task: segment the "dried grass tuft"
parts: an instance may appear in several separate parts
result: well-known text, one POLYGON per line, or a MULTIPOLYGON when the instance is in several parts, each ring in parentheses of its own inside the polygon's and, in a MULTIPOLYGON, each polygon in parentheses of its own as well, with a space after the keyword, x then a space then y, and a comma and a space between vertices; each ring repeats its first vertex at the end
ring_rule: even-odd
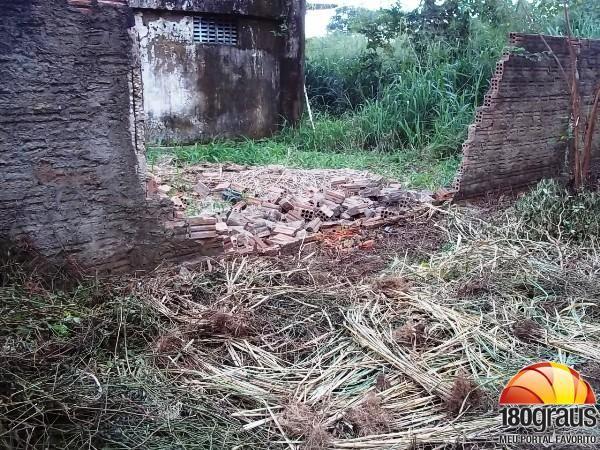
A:
POLYGON ((329 448, 333 440, 332 436, 326 429, 324 425, 320 424, 315 424, 306 436, 304 441, 300 447, 303 450, 324 450, 329 448))
POLYGON ((285 406, 278 420, 284 431, 289 435, 295 438, 303 439, 302 449, 309 450, 321 450, 327 448, 332 440, 332 436, 327 430, 320 415, 316 413, 311 407, 304 403, 293 401, 285 406))
POLYGON ((155 341, 153 347, 154 353, 159 355, 166 354, 172 354, 176 353, 182 349, 185 344, 183 338, 181 334, 178 330, 169 330, 160 335, 155 341))
POLYGON ((367 394, 362 402, 357 406, 352 408, 346 413, 345 418, 351 424, 357 435, 362 437, 370 435, 380 434, 388 432, 390 428, 391 417, 389 413, 382 408, 381 401, 373 392, 367 394))
POLYGON ((251 335, 254 331, 252 314, 242 311, 234 313, 218 310, 210 310, 203 314, 203 320, 205 324, 206 331, 210 334, 233 337, 237 338, 251 335))
POLYGON ((472 380, 463 374, 460 375, 454 380, 449 397, 445 399, 445 405, 448 411, 456 415, 460 414, 465 408, 474 409, 481 405, 484 397, 483 393, 477 384, 472 380))
POLYGON ((411 287, 411 283, 402 277, 396 276, 383 276, 385 277, 376 278, 373 282, 373 286, 375 290, 380 291, 389 297, 393 297, 399 294, 405 294, 409 292, 411 287))
POLYGON ((481 278, 472 280, 466 282, 459 286, 456 290, 456 298, 467 298, 479 296, 483 295, 489 292, 490 288, 489 280, 481 278))
POLYGON ((529 343, 535 342, 541 338, 543 334, 543 330, 541 326, 531 319, 523 319, 515 322, 512 327, 512 331, 515 337, 524 342, 529 343))
POLYGON ((423 322, 410 320, 410 321, 394 330, 392 336, 395 341, 403 345, 410 346, 414 348, 419 348, 425 345, 427 338, 425 325, 423 322))
POLYGON ((298 402, 291 402, 285 406, 280 416, 279 421, 285 432, 295 437, 302 437, 306 436, 310 433, 317 418, 316 414, 309 406, 304 403, 298 402))

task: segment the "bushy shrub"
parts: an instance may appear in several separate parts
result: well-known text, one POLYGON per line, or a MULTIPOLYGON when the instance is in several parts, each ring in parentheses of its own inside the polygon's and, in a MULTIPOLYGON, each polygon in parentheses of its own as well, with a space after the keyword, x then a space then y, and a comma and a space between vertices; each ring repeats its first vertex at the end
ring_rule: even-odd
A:
POLYGON ((591 191, 572 193, 555 181, 543 180, 532 191, 517 201, 514 208, 517 217, 522 221, 523 225, 530 236, 542 239, 550 237, 555 239, 581 241, 600 237, 600 193, 591 191))
MULTIPOLYGON (((497 59, 501 53, 504 45, 504 36, 498 36, 492 28, 479 25, 478 38, 460 50, 443 41, 430 41, 420 56, 407 35, 398 36, 388 49, 368 50, 364 41, 337 34, 319 40, 310 46, 311 55, 307 63, 307 87, 312 107, 319 113, 328 114, 328 121, 338 118, 351 124, 352 133, 342 135, 343 140, 335 147, 355 148, 383 151, 393 151, 405 149, 429 150, 432 157, 446 157, 457 154, 464 139, 468 124, 472 121, 475 107, 481 102, 497 59), (352 49, 349 57, 339 56, 340 45, 349 46, 354 42, 359 44, 352 49)), ((329 149, 331 139, 327 138, 324 147, 329 149)))

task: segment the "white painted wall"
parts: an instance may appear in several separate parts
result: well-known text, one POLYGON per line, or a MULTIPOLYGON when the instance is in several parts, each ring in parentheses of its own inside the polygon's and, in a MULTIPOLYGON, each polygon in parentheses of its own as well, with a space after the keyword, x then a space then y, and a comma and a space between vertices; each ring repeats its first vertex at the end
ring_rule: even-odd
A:
MULTIPOLYGON (((194 59, 196 47, 193 41, 193 21, 190 15, 177 20, 171 20, 160 18, 144 25, 142 13, 137 13, 135 19, 135 27, 138 33, 141 52, 140 56, 141 60, 144 98, 144 107, 149 120, 154 122, 151 126, 160 126, 157 119, 166 116, 182 116, 189 117, 199 127, 203 126, 195 116, 195 102, 198 92, 187 83, 188 77, 182 73, 186 68, 182 67, 175 54, 171 54, 171 61, 165 60, 165 54, 158 57, 155 53, 155 47, 151 44, 154 40, 162 38, 182 43, 190 54, 190 59, 194 59)), ((195 67, 193 71, 201 69, 195 67)))

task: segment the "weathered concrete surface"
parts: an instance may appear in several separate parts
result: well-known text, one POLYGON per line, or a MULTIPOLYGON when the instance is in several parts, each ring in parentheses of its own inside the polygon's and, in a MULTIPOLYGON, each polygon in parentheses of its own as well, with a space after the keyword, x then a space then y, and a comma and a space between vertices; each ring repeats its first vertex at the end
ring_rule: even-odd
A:
POLYGON ((282 117, 290 124, 294 124, 299 121, 304 109, 304 72, 305 50, 305 32, 306 0, 284 0, 284 14, 286 18, 283 37, 284 45, 280 70, 282 91, 280 97, 280 108, 282 117))
MULTIPOLYGON (((503 56, 498 64, 483 106, 477 111, 475 124, 470 125, 468 139, 463 145, 463 160, 455 186, 457 190, 456 199, 475 197, 489 192, 523 188, 545 178, 568 178, 571 165, 567 139, 569 124, 569 105, 570 101, 568 85, 558 65, 539 35, 513 34, 510 40, 514 49, 503 56)), ((582 112, 587 113, 593 103, 593 94, 600 82, 600 40, 581 39, 579 43, 579 68, 582 112)), ((571 68, 567 42, 563 37, 544 36, 567 74, 571 68)), ((600 174, 600 127, 596 126, 591 167, 593 176, 597 178, 600 174)))
POLYGON ((97 270, 103 273, 121 272, 167 260, 197 257, 205 251, 194 242, 173 239, 163 224, 173 216, 173 205, 163 199, 146 200, 143 134, 139 121, 142 106, 135 64, 135 47, 128 31, 133 19, 130 10, 113 1, 86 2, 78 0, 0 0, 0 194, 0 238, 20 242, 51 260, 65 264, 75 270, 97 270))
POLYGON ((239 17, 239 46, 194 44, 193 37, 193 17, 184 13, 145 11, 136 13, 136 30, 139 37, 146 116, 146 136, 148 141, 154 143, 186 143, 218 137, 246 136, 255 138, 274 133, 280 121, 280 84, 281 80, 279 50, 282 45, 279 33, 279 25, 275 22, 239 17))
POLYGON ((181 11, 217 14, 240 15, 274 19, 281 19, 285 18, 286 14, 284 6, 288 0, 129 0, 129 6, 133 8, 141 8, 153 10, 181 11))
POLYGON ((101 14, 83 14, 62 0, 0 0, 0 223, 0 234, 25 241, 46 256, 58 256, 75 264, 99 265, 110 259, 116 268, 129 264, 128 256, 138 232, 135 219, 144 203, 144 194, 131 134, 129 90, 131 55, 131 41, 127 33, 129 17, 125 9, 104 7, 101 14))
POLYGON ((303 110, 303 78, 305 0, 254 1, 176 0, 130 0, 129 5, 135 9, 135 30, 139 44, 146 116, 145 127, 147 142, 156 144, 196 142, 221 137, 248 137, 257 138, 270 135, 284 123, 297 123, 303 110), (193 39, 193 13, 221 14, 236 22, 238 30, 238 44, 234 46, 195 43, 193 39))

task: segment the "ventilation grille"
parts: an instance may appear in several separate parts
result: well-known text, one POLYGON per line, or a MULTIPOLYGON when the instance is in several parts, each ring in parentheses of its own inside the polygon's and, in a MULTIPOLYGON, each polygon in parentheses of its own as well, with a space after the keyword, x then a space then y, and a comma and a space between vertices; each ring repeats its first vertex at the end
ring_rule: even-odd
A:
POLYGON ((204 17, 194 17, 193 23, 194 29, 194 42, 208 44, 237 45, 238 41, 238 35, 237 24, 235 20, 226 18, 204 17))

